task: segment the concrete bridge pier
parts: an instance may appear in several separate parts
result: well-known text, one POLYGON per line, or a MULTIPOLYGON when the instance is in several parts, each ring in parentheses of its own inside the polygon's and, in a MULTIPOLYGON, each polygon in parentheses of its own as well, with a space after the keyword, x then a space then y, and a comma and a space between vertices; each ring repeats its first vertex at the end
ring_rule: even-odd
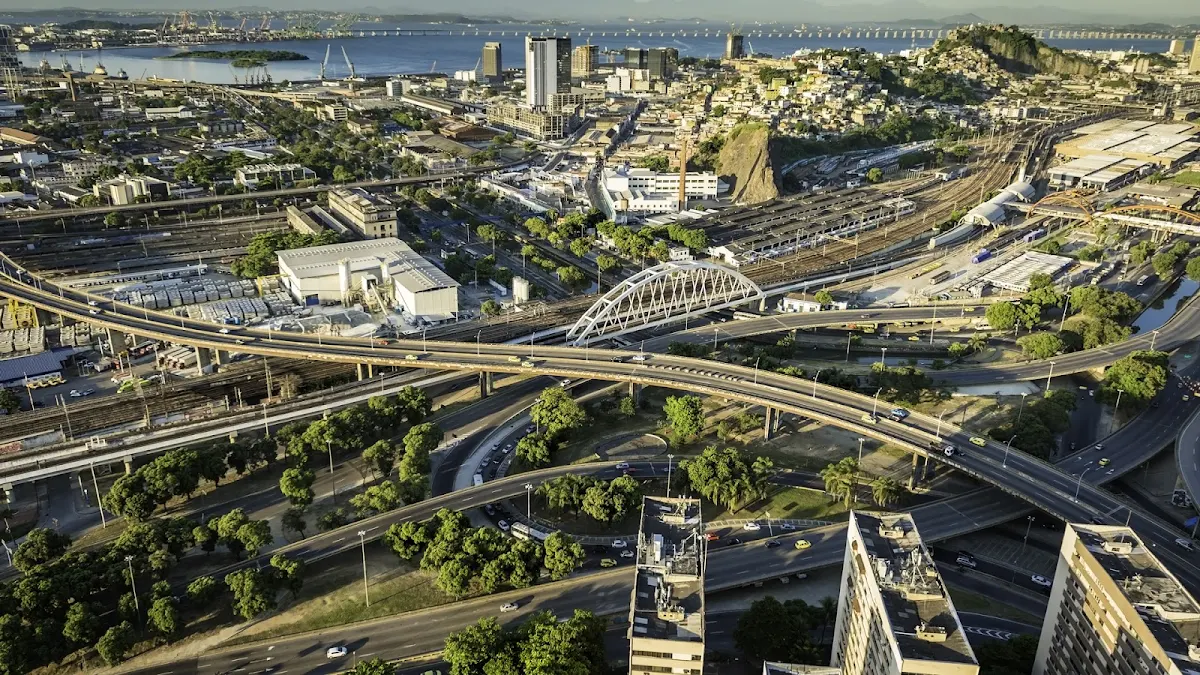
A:
POLYGON ((123 460, 125 472, 128 475, 132 474, 134 469, 134 458, 131 456, 125 456, 123 460))
POLYGON ((107 337, 109 342, 110 354, 113 356, 128 350, 128 342, 126 333, 122 331, 111 328, 107 330, 107 337))
POLYGON ((9 484, 0 485, 0 503, 6 504, 10 504, 14 502, 14 492, 13 485, 9 484))
POLYGON ((782 412, 766 406, 764 418, 764 440, 770 440, 780 431, 782 412))
POLYGON ((479 376, 479 395, 481 399, 490 396, 494 391, 494 377, 492 372, 488 371, 480 371, 479 376))
POLYGON ((203 375, 210 371, 211 367, 211 353, 208 348, 196 347, 195 351, 197 358, 197 368, 198 374, 203 375))
POLYGON ((231 357, 229 352, 224 350, 214 350, 217 366, 223 366, 231 364, 231 357))
POLYGON ((632 400, 635 407, 640 406, 640 399, 641 385, 634 382, 630 382, 628 395, 632 400))

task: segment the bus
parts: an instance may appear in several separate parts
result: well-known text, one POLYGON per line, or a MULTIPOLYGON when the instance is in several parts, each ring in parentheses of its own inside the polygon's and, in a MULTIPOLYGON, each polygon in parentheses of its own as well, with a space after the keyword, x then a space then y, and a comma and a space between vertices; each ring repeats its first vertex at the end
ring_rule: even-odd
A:
POLYGON ((511 532, 514 537, 527 540, 532 539, 543 543, 548 538, 549 534, 528 526, 520 522, 514 522, 511 527, 511 532))
POLYGON ((930 285, 934 285, 939 284, 949 279, 952 275, 952 271, 948 270, 944 270, 930 278, 930 285))
POLYGON ((940 261, 928 264, 922 267, 912 274, 910 278, 915 279, 931 272, 943 266, 943 262, 940 261))
POLYGON ((1136 281, 1136 285, 1140 287, 1145 285, 1150 279, 1150 275, 1143 275, 1136 281))

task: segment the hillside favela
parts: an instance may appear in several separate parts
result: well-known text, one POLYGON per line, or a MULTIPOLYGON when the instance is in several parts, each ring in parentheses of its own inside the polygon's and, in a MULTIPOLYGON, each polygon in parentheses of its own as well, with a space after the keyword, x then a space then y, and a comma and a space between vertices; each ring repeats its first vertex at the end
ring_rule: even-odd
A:
POLYGON ((367 3, 48 0, 0 8, 0 675, 1200 675, 1200 4, 1178 1, 872 0, 572 3, 520 0, 367 3))

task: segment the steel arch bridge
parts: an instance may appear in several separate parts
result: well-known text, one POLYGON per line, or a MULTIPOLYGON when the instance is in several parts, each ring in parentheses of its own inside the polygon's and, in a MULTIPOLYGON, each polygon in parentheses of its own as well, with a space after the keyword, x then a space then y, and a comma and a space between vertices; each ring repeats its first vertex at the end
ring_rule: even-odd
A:
POLYGON ((1050 194, 1028 208, 1031 213, 1041 208, 1043 213, 1080 219, 1089 225, 1097 221, 1106 220, 1119 224, 1184 235, 1200 235, 1200 212, 1187 211, 1164 205, 1139 203, 1112 207, 1104 210, 1096 210, 1090 202, 1095 192, 1076 189, 1050 194), (1077 209, 1077 213, 1052 210, 1053 205, 1077 209), (1155 217, 1166 214, 1167 218, 1155 217))
POLYGON ((666 262, 643 270, 621 282, 590 307, 567 333, 567 341, 579 347, 602 337, 612 337, 637 330, 655 327, 715 310, 730 308, 764 298, 764 293, 755 283, 742 274, 723 266, 706 262, 666 262))

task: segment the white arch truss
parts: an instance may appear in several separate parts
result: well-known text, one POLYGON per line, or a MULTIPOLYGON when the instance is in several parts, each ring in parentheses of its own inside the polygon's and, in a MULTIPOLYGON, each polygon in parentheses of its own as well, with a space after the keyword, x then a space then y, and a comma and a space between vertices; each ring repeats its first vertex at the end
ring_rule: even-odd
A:
POLYGON ((578 346, 602 337, 609 337, 677 321, 687 316, 698 316, 706 312, 738 306, 762 298, 764 293, 754 282, 734 270, 709 262, 666 262, 643 270, 621 282, 590 307, 568 332, 567 340, 578 346))

